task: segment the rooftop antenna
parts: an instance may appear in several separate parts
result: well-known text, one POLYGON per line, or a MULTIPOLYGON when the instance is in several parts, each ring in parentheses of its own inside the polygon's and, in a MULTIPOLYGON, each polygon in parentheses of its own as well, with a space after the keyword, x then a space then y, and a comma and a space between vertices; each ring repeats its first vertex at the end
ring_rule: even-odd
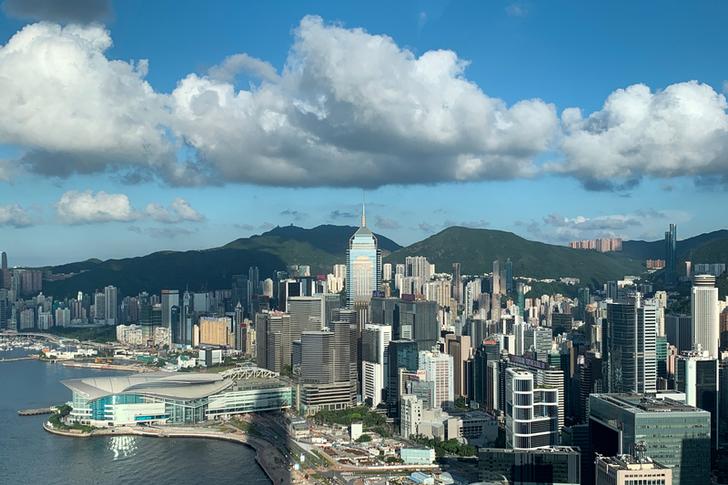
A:
POLYGON ((365 202, 365 191, 363 191, 362 194, 362 204, 361 223, 361 227, 366 227, 366 221, 365 202))

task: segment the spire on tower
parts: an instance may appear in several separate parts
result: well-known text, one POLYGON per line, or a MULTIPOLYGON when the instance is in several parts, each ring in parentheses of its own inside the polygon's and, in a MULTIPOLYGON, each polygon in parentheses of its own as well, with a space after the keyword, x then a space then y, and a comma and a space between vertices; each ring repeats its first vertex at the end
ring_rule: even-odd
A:
POLYGON ((365 207, 365 203, 362 203, 361 225, 361 227, 366 227, 366 218, 365 207))

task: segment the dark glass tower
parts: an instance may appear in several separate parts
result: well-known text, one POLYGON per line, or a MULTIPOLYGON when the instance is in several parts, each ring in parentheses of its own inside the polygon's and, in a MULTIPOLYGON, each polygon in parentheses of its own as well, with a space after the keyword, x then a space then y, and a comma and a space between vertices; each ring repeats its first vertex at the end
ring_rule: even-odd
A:
POLYGON ((677 232, 676 224, 669 224, 669 230, 665 234, 665 270, 666 282, 671 284, 675 282, 677 278, 677 256, 676 252, 677 232))

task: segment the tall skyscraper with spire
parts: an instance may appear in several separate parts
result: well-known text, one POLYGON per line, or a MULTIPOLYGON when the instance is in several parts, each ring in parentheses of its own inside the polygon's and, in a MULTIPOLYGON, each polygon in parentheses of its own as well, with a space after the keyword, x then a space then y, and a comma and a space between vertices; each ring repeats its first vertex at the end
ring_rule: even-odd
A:
POLYGON ((373 291, 381 291, 382 269, 382 256, 378 246, 376 237, 366 225, 366 216, 364 203, 362 207, 361 226, 350 239, 347 251, 347 271, 346 280, 347 306, 353 307, 355 302, 363 301, 367 302, 371 299, 373 291))

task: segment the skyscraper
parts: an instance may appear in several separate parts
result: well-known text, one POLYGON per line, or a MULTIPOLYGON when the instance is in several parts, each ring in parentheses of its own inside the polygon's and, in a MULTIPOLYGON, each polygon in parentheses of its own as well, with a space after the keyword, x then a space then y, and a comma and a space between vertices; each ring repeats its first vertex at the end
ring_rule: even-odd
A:
POLYGON ((657 367, 656 359, 657 305, 651 301, 643 301, 639 292, 629 302, 608 304, 607 309, 609 372, 609 383, 611 392, 621 392, 652 393, 656 392, 657 367))
POLYGON ((389 343, 392 337, 392 329, 390 325, 366 324, 365 328, 362 334, 361 353, 362 377, 362 399, 365 401, 370 401, 373 408, 377 407, 382 400, 383 396, 383 392, 386 386, 385 365, 389 343))
POLYGON ((697 349, 699 345, 703 350, 707 351, 711 357, 718 357, 718 353, 720 337, 719 332, 719 321, 718 288, 715 287, 715 276, 709 275, 696 275, 693 280, 691 295, 692 339, 693 349, 697 349))
POLYGON ((458 304, 462 302, 462 289, 463 289, 461 273, 461 263, 457 262, 452 264, 453 268, 452 279, 452 297, 458 304))
POLYGON ((334 333, 327 330, 319 331, 303 331, 301 337, 301 346, 302 350, 301 361, 301 376, 302 382, 309 384, 330 384, 335 382, 336 372, 336 359, 335 350, 334 333))
POLYGON ((168 328, 172 331, 172 329, 174 306, 179 311, 179 290, 173 290, 163 289, 161 292, 162 326, 168 328))
POLYGON ((549 388, 537 388, 533 373, 517 368, 508 368, 505 375, 506 441, 506 447, 516 449, 533 449, 553 446, 558 444, 559 429, 558 424, 558 390, 549 388))
POLYGON ((504 268, 505 290, 507 293, 511 293, 514 289, 513 278, 513 264, 511 259, 507 258, 505 262, 504 268))
POLYGON ((117 324, 118 316, 118 291, 116 287, 112 286, 106 286, 104 290, 105 298, 105 314, 104 316, 106 325, 113 325, 117 324))
POLYGON ((355 302, 360 301, 368 302, 372 296, 373 292, 381 290, 382 267, 382 257, 381 252, 378 248, 376 237, 366 225, 365 207, 362 206, 361 226, 350 239, 347 251, 347 278, 346 287, 348 307, 353 307, 355 302))
POLYGON ((388 375, 387 390, 387 403, 388 415, 398 419, 399 409, 399 398, 401 390, 400 369, 411 372, 417 371, 418 365, 418 351, 416 342, 409 340, 391 340, 387 349, 387 371, 388 375))
POLYGON ((669 224, 669 230, 665 234, 665 269, 666 283, 675 283, 677 276, 677 255, 676 251, 677 233, 677 229, 675 224, 669 224))
POLYGON ((492 295, 496 295, 501 293, 501 287, 500 260, 494 260, 492 264, 491 291, 492 295))
POLYGON ((718 449, 719 425, 719 402, 720 398, 719 389, 719 369, 718 360, 704 351, 685 352, 677 358, 677 369, 675 382, 677 390, 686 394, 686 404, 702 409, 711 413, 711 442, 714 449, 718 449))
POLYGON ((9 289, 11 285, 11 281, 10 274, 8 267, 8 260, 6 252, 2 252, 0 257, 1 261, 0 268, 0 288, 9 289))

